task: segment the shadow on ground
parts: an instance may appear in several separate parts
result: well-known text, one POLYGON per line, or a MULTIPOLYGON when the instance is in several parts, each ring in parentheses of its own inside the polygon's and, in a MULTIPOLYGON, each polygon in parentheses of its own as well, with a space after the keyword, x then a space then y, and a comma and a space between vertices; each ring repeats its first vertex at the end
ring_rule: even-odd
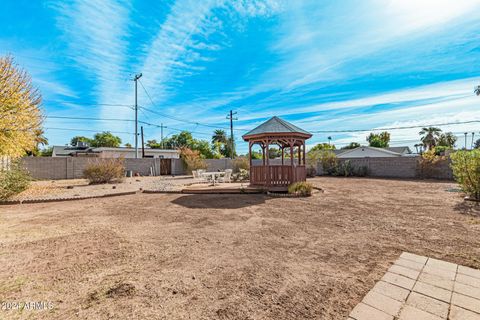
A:
POLYGON ((188 208, 199 209, 237 209, 265 203, 266 196, 259 194, 228 194, 222 195, 200 194, 194 194, 182 196, 173 200, 172 203, 188 208))
POLYGON ((468 201, 461 201, 454 206, 454 210, 460 213, 461 214, 472 216, 480 217, 480 202, 468 201))

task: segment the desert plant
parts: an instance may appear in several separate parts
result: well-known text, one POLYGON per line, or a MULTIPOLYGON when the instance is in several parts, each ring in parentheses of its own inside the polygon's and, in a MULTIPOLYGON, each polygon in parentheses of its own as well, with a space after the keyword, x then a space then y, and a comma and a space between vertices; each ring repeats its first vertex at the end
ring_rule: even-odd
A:
POLYGON ((27 189, 31 180, 29 173, 18 163, 12 163, 7 170, 6 168, 0 171, 0 200, 5 200, 27 189))
POLYGON ((329 151, 320 151, 319 154, 318 158, 321 164, 324 173, 329 175, 334 173, 338 164, 338 160, 336 156, 333 152, 329 151))
POLYGON ((317 175, 317 171, 315 167, 311 166, 308 166, 306 169, 306 173, 307 177, 312 178, 316 176, 317 175))
POLYGON ((291 184, 288 188, 288 193, 291 194, 299 195, 304 196, 308 196, 312 195, 313 185, 307 182, 298 182, 291 184))
POLYGON ((459 184, 464 192, 468 194, 471 198, 480 199, 480 150, 475 150, 469 151, 458 151, 450 155, 452 161, 451 166, 454 175, 456 180, 459 184))
POLYGON ((189 174, 190 174, 195 170, 202 169, 206 169, 207 165, 204 159, 201 158, 200 153, 200 151, 188 149, 190 148, 182 147, 184 148, 180 148, 180 156, 189 174))
POLYGON ((353 176, 354 174, 354 168, 349 160, 346 160, 337 165, 333 174, 339 176, 346 176, 344 177, 353 176))
POLYGON ((420 174, 424 178, 434 177, 436 172, 439 170, 441 163, 447 161, 447 157, 443 155, 437 155, 436 147, 432 147, 424 152, 421 157, 419 162, 420 166, 419 166, 421 171, 420 174))
POLYGON ((354 169, 354 175, 360 177, 364 177, 368 175, 368 166, 360 166, 354 169))
POLYGON ((232 161, 232 166, 234 174, 235 173, 239 173, 241 169, 248 171, 250 167, 249 159, 245 157, 238 157, 232 161))
POLYGON ((247 181, 249 180, 249 171, 244 169, 239 169, 239 172, 235 173, 232 175, 232 179, 234 182, 238 182, 247 181))
POLYGON ((83 172, 85 178, 88 179, 90 184, 97 184, 115 182, 122 181, 125 175, 125 167, 123 158, 113 158, 109 159, 95 159, 90 161, 85 168, 83 172))

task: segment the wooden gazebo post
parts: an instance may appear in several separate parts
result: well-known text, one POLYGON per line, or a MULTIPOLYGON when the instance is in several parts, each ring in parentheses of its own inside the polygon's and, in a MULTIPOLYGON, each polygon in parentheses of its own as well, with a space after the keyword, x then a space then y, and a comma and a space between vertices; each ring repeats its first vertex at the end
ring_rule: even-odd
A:
POLYGON ((304 181, 306 178, 305 157, 305 140, 313 136, 308 132, 293 125, 277 117, 273 117, 266 122, 244 135, 243 139, 249 142, 250 184, 254 186, 262 186, 269 190, 286 190, 290 184, 299 181, 304 181), (271 144, 277 144, 282 152, 280 165, 272 164, 269 158, 269 148, 271 144), (262 165, 254 165, 252 158, 252 145, 259 144, 262 149, 262 165), (290 154, 290 165, 285 164, 285 148, 289 148, 290 154), (298 164, 295 164, 294 153, 297 146, 298 160, 298 164))

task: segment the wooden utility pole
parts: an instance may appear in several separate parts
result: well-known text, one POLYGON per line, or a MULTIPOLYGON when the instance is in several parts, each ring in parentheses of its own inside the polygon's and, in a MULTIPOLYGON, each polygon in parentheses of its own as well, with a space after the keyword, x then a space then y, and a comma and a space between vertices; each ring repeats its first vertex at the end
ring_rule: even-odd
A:
POLYGON ((227 119, 231 120, 230 121, 230 129, 231 133, 230 137, 231 151, 231 159, 234 159, 235 149, 234 137, 233 132, 233 120, 238 120, 238 118, 232 116, 238 113, 237 112, 233 112, 233 110, 230 110, 229 114, 227 115, 227 119))

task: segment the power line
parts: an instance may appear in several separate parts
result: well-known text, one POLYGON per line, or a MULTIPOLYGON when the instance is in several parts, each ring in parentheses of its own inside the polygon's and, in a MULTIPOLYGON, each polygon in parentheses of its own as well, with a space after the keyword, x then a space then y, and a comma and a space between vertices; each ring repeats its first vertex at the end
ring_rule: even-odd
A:
MULTIPOLYGON (((218 129, 228 130, 230 128, 224 127, 223 127, 207 124, 194 121, 191 121, 179 118, 163 113, 150 109, 144 106, 142 106, 143 109, 154 114, 168 118, 177 121, 196 125, 218 129)), ((141 85, 152 105, 156 108, 158 108, 157 107, 155 103, 146 89, 141 80, 139 81, 141 85)), ((247 130, 241 129, 234 129, 236 130, 245 131, 247 130)))
MULTIPOLYGON (((55 119, 63 119, 78 120, 101 121, 108 121, 129 122, 135 122, 135 120, 130 119, 108 118, 81 117, 61 116, 46 116, 46 118, 55 119)), ((187 130, 183 129, 175 128, 168 126, 169 129, 174 130, 180 132, 187 131, 194 134, 204 135, 211 136, 211 134, 209 133, 194 131, 187 130)), ((144 124, 150 126, 156 127, 161 129, 163 126, 163 128, 167 128, 168 127, 161 124, 160 125, 144 121, 139 120, 138 123, 144 124)), ((97 132, 98 131, 92 130, 93 131, 97 132)))
POLYGON ((425 127, 444 126, 461 124, 480 123, 480 120, 473 120, 469 121, 455 122, 447 123, 433 124, 419 125, 413 126, 391 127, 380 128, 366 129, 361 129, 339 130, 322 130, 310 131, 313 133, 337 133, 360 132, 377 131, 386 130, 399 130, 406 129, 421 128, 425 127))
MULTIPOLYGON (((45 130, 55 130, 74 131, 79 131, 90 132, 94 132, 98 133, 100 131, 96 130, 88 129, 68 128, 49 127, 44 127, 45 130)), ((120 134, 127 134, 134 135, 134 133, 121 131, 112 131, 108 130, 108 132, 120 134)))

